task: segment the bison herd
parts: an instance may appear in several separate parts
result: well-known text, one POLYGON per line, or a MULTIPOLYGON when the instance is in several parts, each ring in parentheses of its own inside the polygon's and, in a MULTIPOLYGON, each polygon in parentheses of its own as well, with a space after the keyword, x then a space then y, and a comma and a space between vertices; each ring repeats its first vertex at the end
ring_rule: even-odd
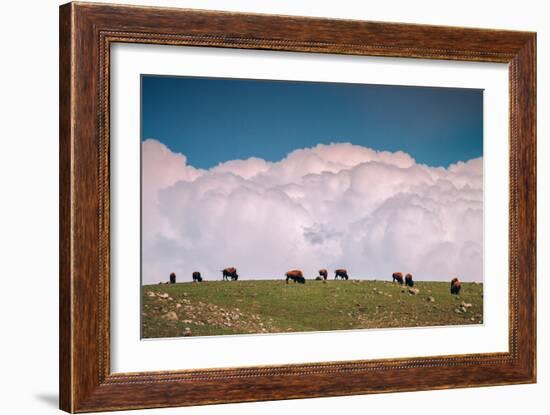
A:
POLYGON ((414 285, 412 274, 408 273, 406 274, 404 280, 403 278, 403 274, 400 272, 396 272, 392 274, 392 280, 394 283, 396 282, 402 285, 404 284, 410 287, 413 287, 414 285))
MULTIPOLYGON (((413 274, 407 273, 404 278, 402 272, 394 272, 392 275, 392 282, 402 285, 404 284, 409 287, 414 287, 413 274)), ((296 269, 288 271, 285 275, 286 277, 286 282, 288 285, 289 280, 295 283, 305 284, 306 280, 301 270, 296 269)), ((238 280, 237 268, 233 267, 229 267, 222 270, 222 280, 226 281, 230 280, 234 281, 238 280)), ((459 295, 461 288, 461 281, 456 277, 451 280, 450 290, 451 294, 459 295)), ((345 280, 349 279, 348 273, 346 269, 336 269, 334 277, 335 280, 340 279, 345 280)), ((314 279, 327 281, 328 277, 328 273, 327 269, 321 269, 318 271, 319 275, 314 279)), ((194 271, 192 274, 192 278, 193 282, 202 282, 203 280, 200 272, 194 271)), ((173 271, 169 276, 170 285, 176 283, 176 275, 173 271)))
MULTIPOLYGON (((297 283, 305 284, 306 281, 301 270, 292 270, 285 273, 286 279, 286 284, 290 280, 297 283)), ((346 269, 336 269, 334 279, 344 279, 348 281, 349 277, 346 269)), ((318 271, 319 275, 314 279, 318 280, 322 280, 326 281, 328 278, 328 271, 325 269, 321 269, 318 271)))

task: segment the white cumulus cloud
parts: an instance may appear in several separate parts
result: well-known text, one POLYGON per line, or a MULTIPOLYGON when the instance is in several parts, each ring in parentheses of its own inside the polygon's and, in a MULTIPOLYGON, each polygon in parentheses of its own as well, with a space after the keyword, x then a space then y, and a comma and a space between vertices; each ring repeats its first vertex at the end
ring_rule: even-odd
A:
POLYGON ((142 142, 143 188, 142 194, 143 283, 166 281, 170 272, 176 272, 180 281, 190 280, 192 271, 199 270, 206 279, 221 279, 221 268, 236 266, 242 279, 264 279, 281 278, 288 269, 301 268, 308 278, 315 276, 319 268, 347 268, 351 278, 389 279, 393 271, 410 272, 419 280, 448 280, 454 275, 466 280, 483 280, 483 159, 479 158, 451 165, 447 168, 436 168, 419 164, 405 152, 381 152, 348 143, 337 143, 296 150, 277 163, 254 158, 227 161, 205 171, 188 165, 185 155, 174 153, 158 141, 152 139, 142 142))

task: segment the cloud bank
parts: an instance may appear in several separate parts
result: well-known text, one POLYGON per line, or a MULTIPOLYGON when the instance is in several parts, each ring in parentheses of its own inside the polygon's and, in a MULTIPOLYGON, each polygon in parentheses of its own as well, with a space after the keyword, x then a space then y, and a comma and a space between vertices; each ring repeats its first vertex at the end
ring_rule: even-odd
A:
POLYGON ((293 268, 302 269, 307 277, 315 277, 319 268, 347 268, 351 278, 370 279, 389 279, 393 271, 410 272, 419 280, 449 280, 453 275, 470 282, 483 280, 483 159, 477 158, 441 169, 419 164, 404 152, 381 152, 347 143, 337 143, 296 150, 276 163, 257 158, 228 161, 208 170, 197 169, 189 165, 185 156, 171 151, 160 142, 150 139, 142 143, 143 174, 142 193, 143 284, 166 281, 170 272, 176 272, 179 281, 190 280, 192 271, 199 270, 206 279, 220 279, 222 267, 236 266, 242 279, 263 279, 282 278, 286 271, 293 268))

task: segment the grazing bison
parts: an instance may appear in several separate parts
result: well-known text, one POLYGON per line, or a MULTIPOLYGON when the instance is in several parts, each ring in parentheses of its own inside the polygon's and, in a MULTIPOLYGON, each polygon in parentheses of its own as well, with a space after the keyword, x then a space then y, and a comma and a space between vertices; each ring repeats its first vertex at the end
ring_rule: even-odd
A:
POLYGON ((202 282, 202 277, 200 272, 196 271, 192 273, 192 276, 193 282, 202 282))
POLYGON ((345 269, 339 269, 335 270, 335 279, 338 279, 339 276, 342 279, 348 280, 349 276, 348 278, 347 270, 345 269))
POLYGON ((176 283, 176 274, 173 272, 172 272, 169 277, 170 283, 172 284, 176 283))
POLYGON ((393 278, 392 282, 397 282, 402 285, 403 285, 404 282, 402 273, 400 272, 396 272, 392 274, 392 278, 393 278))
POLYGON ((305 284, 305 279, 301 270, 291 270, 286 273, 286 282, 288 285, 288 281, 291 280, 298 283, 305 284))
POLYGON ((319 276, 318 276, 314 279, 317 281, 323 281, 323 277, 319 276))
POLYGON ((323 278, 321 279, 327 280, 328 276, 328 271, 325 269, 321 269, 317 272, 319 272, 319 276, 323 278))
POLYGON ((457 296, 460 292, 461 288, 461 284, 460 280, 456 277, 451 280, 451 284, 450 289, 451 294, 456 294, 457 296))
POLYGON ((412 274, 408 273, 407 273, 405 277, 405 283, 407 286, 412 287, 414 286, 414 283, 412 274))
POLYGON ((238 278, 237 269, 234 267, 229 267, 222 270, 222 279, 225 280, 230 280, 228 279, 234 280, 238 280, 238 278))

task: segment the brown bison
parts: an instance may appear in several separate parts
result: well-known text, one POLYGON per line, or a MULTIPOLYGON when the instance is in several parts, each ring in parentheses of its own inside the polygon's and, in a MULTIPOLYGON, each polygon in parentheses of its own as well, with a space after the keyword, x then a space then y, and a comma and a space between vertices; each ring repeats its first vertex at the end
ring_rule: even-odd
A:
POLYGON ((412 287, 414 286, 414 283, 412 274, 408 273, 407 273, 405 277, 405 283, 407 286, 412 287))
POLYGON ((229 267, 222 270, 222 279, 225 280, 230 280, 228 279, 234 280, 238 280, 238 278, 237 269, 234 267, 229 267))
POLYGON ((404 282, 402 273, 400 272, 396 272, 392 274, 392 282, 397 282, 402 285, 403 285, 404 282))
POLYGON ((202 282, 202 277, 200 272, 196 271, 192 273, 192 276, 193 282, 202 282))
POLYGON ((451 280, 450 290, 451 294, 459 295, 461 288, 461 284, 460 280, 456 277, 451 280))
POLYGON ((172 284, 176 283, 176 274, 173 272, 172 272, 169 277, 170 283, 172 284))
POLYGON ((298 283, 305 284, 305 279, 301 270, 291 270, 286 273, 286 282, 288 285, 288 281, 291 280, 298 283))
POLYGON ((347 270, 345 269, 338 269, 336 270, 335 271, 335 279, 338 279, 339 277, 342 279, 348 280, 349 276, 348 278, 347 270))
POLYGON ((319 272, 319 276, 323 278, 321 279, 327 280, 328 276, 328 271, 325 269, 321 269, 317 272, 319 272))

